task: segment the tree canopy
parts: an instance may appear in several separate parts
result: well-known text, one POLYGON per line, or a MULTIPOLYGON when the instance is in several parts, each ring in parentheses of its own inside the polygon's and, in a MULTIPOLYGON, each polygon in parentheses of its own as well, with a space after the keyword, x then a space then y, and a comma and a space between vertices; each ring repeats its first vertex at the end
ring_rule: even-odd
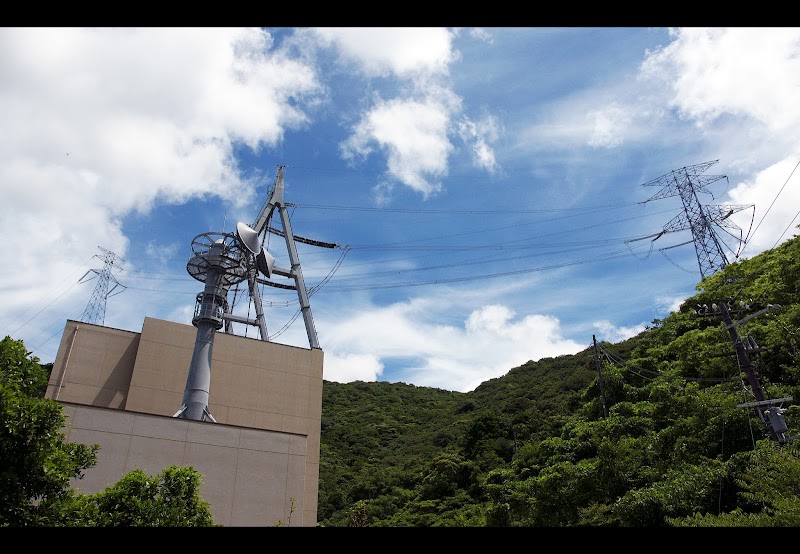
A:
POLYGON ((172 466, 152 478, 139 469, 129 472, 118 483, 96 494, 81 494, 71 488, 71 479, 82 479, 85 470, 97 464, 98 446, 67 442, 63 430, 67 420, 59 403, 44 397, 49 375, 46 367, 27 351, 22 341, 14 340, 7 336, 0 343, 0 527, 42 526, 136 526, 157 527, 214 526, 208 502, 203 502, 199 493, 203 478, 192 468, 172 466))
MULTIPOLYGON (((618 344, 601 343, 597 358, 592 347, 573 355, 531 361, 464 394, 397 383, 324 383, 321 445, 319 523, 325 526, 466 526, 613 527, 800 526, 800 441, 777 442, 755 408, 745 406, 757 399, 737 357, 734 343, 718 312, 699 313, 698 305, 730 304, 737 331, 767 399, 795 399, 800 393, 800 241, 797 237, 749 260, 736 261, 697 284, 697 293, 664 320, 656 319, 640 334, 618 344)), ((800 435, 798 407, 790 400, 783 416, 791 434, 800 435)))

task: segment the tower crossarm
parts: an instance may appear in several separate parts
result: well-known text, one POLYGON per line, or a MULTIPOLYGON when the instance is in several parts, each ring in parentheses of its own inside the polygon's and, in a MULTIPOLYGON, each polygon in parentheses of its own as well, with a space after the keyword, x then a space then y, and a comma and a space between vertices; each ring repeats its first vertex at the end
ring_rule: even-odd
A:
MULTIPOLYGON (((750 205, 708 205, 703 209, 705 217, 708 223, 731 229, 741 230, 734 222, 729 219, 732 214, 751 208, 755 205, 750 205)), ((664 225, 663 230, 666 232, 673 232, 691 229, 690 221, 684 211, 664 225)))
POLYGON ((658 186, 663 187, 656 194, 641 203, 646 203, 655 200, 680 195, 687 182, 691 182, 695 192, 707 192, 706 185, 727 177, 724 175, 701 175, 712 165, 716 164, 718 160, 707 162, 684 167, 661 176, 642 184, 642 186, 658 186))
MULTIPOLYGON (((339 248, 343 247, 335 243, 331 243, 305 238, 294 234, 294 239, 295 241, 315 246, 332 249, 339 248)), ((282 237, 286 236, 284 231, 270 226, 268 229, 269 232, 282 237)))
POLYGON ((739 229, 739 227, 729 219, 731 215, 744 210, 754 208, 753 204, 747 205, 709 205, 705 206, 705 210, 710 220, 713 224, 732 229, 739 229))
POLYGON ((690 224, 688 219, 685 213, 680 213, 666 224, 664 225, 663 230, 666 232, 675 232, 690 229, 690 224))

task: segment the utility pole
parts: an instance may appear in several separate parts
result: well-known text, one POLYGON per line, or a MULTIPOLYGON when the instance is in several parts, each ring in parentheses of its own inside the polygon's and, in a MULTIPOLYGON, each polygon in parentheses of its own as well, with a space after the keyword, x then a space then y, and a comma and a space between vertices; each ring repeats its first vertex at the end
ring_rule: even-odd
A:
POLYGON ((795 437, 788 436, 788 428, 782 415, 786 410, 779 406, 784 402, 794 400, 790 397, 775 399, 768 399, 763 391, 754 367, 747 354, 747 348, 736 330, 736 326, 760 314, 775 308, 780 308, 780 305, 768 305, 768 307, 737 322, 733 322, 728 305, 724 302, 712 305, 715 312, 719 311, 718 315, 722 320, 732 340, 739 366, 744 371, 746 379, 757 401, 737 405, 737 407, 748 408, 755 408, 760 418, 765 425, 773 439, 780 443, 791 442, 795 437))
POLYGON ((597 347, 597 343, 595 335, 593 335, 594 352, 598 376, 598 380, 603 410, 604 418, 608 418, 608 414, 603 382, 602 375, 601 367, 601 363, 599 357, 597 347))
POLYGON ((739 231, 739 245, 743 243, 741 229, 727 219, 735 213, 753 207, 753 205, 702 206, 697 196, 697 192, 708 192, 706 185, 727 177, 723 175, 709 176, 700 175, 719 161, 718 160, 689 166, 676 170, 645 183, 641 186, 662 186, 661 190, 641 204, 655 200, 678 195, 681 199, 684 211, 666 224, 661 232, 652 240, 656 240, 665 233, 691 229, 696 253, 702 278, 724 268, 729 262, 723 250, 723 244, 714 230, 713 225, 739 231))
POLYGON ((123 261, 113 252, 98 246, 104 254, 102 257, 94 255, 104 261, 104 266, 102 270, 92 269, 88 271, 79 280, 79 284, 90 272, 94 272, 99 278, 92 295, 80 319, 83 322, 103 325, 105 315, 107 299, 124 291, 120 290, 115 294, 110 294, 118 287, 126 288, 119 283, 111 273, 113 267, 123 261), (113 287, 109 288, 110 282, 113 282, 113 287))

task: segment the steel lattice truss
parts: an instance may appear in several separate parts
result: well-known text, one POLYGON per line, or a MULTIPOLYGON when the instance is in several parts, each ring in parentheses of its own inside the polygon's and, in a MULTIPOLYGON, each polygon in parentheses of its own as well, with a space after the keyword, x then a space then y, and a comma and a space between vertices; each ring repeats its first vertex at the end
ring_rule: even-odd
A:
MULTIPOLYGON (((709 192, 706 186, 721 179, 728 179, 723 175, 701 175, 710 167, 719 161, 715 160, 682 168, 671 172, 643 184, 642 186, 659 186, 663 188, 645 202, 675 196, 680 196, 684 211, 665 225, 663 232, 691 230, 699 266, 702 277, 710 275, 729 264, 729 260, 725 254, 722 243, 714 229, 714 225, 740 233, 737 239, 741 245, 743 240, 740 228, 728 219, 733 214, 752 207, 752 205, 702 205, 697 197, 698 192, 709 192)), ((729 234, 735 237, 734 232, 729 234)))
POLYGON ((121 290, 114 294, 110 294, 119 287, 123 287, 111 273, 113 268, 121 262, 124 261, 113 252, 98 246, 103 253, 103 257, 95 255, 104 261, 104 265, 102 270, 91 269, 78 281, 81 282, 90 272, 94 272, 99 278, 92 295, 80 319, 83 322, 103 325, 105 316, 107 300, 110 297, 123 291, 121 290), (109 289, 112 282, 113 286, 109 289))

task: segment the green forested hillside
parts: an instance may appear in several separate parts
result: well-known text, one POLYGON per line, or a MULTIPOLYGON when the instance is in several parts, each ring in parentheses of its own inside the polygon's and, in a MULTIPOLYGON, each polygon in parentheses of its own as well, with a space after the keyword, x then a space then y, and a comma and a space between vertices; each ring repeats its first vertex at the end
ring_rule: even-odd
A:
MULTIPOLYGON (((800 243, 796 237, 773 250, 730 265, 699 283, 697 293, 666 319, 656 320, 641 334, 619 344, 600 343, 596 359, 593 347, 577 354, 528 362, 466 394, 387 382, 324 383, 318 521, 321 526, 580 526, 615 527, 716 526, 800 526, 800 441, 776 441, 754 407, 737 407, 757 400, 718 311, 693 314, 698 305, 727 304, 762 390, 767 399, 800 398, 800 243), (607 418, 604 412, 597 366, 600 359, 607 418)), ((782 403, 789 435, 800 435, 800 419, 794 400, 782 403)))

